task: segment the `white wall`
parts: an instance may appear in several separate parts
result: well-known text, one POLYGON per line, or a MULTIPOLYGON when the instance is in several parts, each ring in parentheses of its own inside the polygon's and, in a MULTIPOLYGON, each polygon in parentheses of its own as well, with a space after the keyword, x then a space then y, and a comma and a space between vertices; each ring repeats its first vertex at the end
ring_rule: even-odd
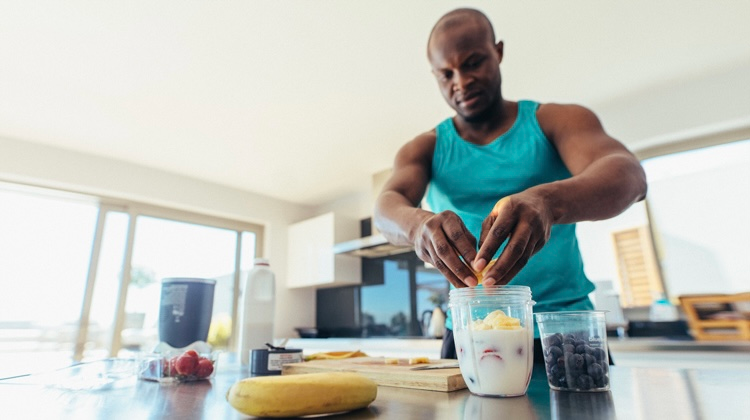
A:
POLYGON ((632 92, 628 95, 614 98, 598 104, 583 104, 590 106, 599 116, 606 130, 613 136, 635 150, 644 147, 651 147, 653 141, 663 137, 705 128, 717 127, 740 120, 747 121, 750 116, 750 59, 717 68, 711 68, 709 62, 703 71, 696 73, 690 78, 672 80, 667 83, 632 92))
POLYGON ((312 210, 306 207, 198 180, 175 175, 123 162, 6 138, 0 138, 0 180, 27 183, 40 186, 67 189, 85 193, 96 194, 137 201, 261 224, 265 226, 265 240, 263 246, 277 276, 278 285, 275 336, 280 337, 297 337, 294 327, 315 325, 315 294, 313 289, 286 289, 287 253, 287 229, 289 224, 312 216, 312 210))

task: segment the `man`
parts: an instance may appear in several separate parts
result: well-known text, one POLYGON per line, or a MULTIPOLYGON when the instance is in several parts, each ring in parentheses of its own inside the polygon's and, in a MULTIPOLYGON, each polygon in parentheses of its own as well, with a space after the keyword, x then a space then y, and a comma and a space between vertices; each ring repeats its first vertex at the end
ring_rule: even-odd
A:
MULTIPOLYGON (((444 15, 434 26, 428 42, 428 58, 442 94, 456 115, 405 144, 397 153, 392 173, 376 203, 375 224, 391 243, 412 245, 421 259, 435 266, 454 287, 476 286, 479 274, 489 266, 483 277, 483 286, 515 284, 530 286, 536 303, 534 312, 593 309, 588 295, 595 287, 585 276, 575 233, 575 222, 613 217, 644 198, 646 191, 645 174, 637 159, 620 143, 605 133, 595 114, 582 106, 507 100, 502 97, 500 66, 503 56, 503 41, 496 42, 492 25, 485 15, 473 9, 458 9, 444 15), (429 210, 418 207, 425 194, 429 210)), ((455 358, 450 319, 441 357, 455 358)))

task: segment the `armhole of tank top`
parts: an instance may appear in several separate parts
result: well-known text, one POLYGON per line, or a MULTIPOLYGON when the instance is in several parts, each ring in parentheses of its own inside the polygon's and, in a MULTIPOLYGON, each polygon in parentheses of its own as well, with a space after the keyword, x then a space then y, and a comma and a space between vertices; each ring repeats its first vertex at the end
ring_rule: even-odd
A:
POLYGON ((449 146, 449 138, 450 134, 449 132, 452 127, 452 120, 449 118, 440 123, 435 130, 435 143, 432 156, 431 169, 431 178, 442 169, 444 161, 445 154, 443 150, 440 150, 449 146))
POLYGON ((529 103, 526 105, 530 108, 528 117, 534 129, 550 150, 551 150, 557 153, 557 149, 551 141, 546 135, 540 125, 538 120, 537 113, 541 105, 540 103, 533 101, 525 101, 529 103))

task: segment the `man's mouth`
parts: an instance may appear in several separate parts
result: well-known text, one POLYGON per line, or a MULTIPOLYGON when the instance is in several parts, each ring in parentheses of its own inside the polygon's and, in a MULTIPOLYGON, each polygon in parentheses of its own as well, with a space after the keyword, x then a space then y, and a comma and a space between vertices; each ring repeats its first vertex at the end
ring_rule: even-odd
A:
POLYGON ((469 106, 473 104, 480 98, 480 94, 477 92, 471 92, 461 95, 461 97, 457 98, 457 102, 459 106, 465 107, 469 106))

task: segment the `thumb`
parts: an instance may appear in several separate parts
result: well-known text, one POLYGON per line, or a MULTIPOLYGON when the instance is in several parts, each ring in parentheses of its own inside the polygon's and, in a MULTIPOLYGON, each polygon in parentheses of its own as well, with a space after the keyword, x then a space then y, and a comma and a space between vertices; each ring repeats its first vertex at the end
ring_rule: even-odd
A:
POLYGON ((472 266, 475 270, 481 272, 509 233, 512 223, 505 214, 509 207, 510 203, 510 197, 506 196, 497 201, 490 213, 482 225, 479 244, 479 249, 472 266), (493 235, 489 235, 491 229, 501 230, 493 235), (503 239, 498 241, 498 237, 503 239))

